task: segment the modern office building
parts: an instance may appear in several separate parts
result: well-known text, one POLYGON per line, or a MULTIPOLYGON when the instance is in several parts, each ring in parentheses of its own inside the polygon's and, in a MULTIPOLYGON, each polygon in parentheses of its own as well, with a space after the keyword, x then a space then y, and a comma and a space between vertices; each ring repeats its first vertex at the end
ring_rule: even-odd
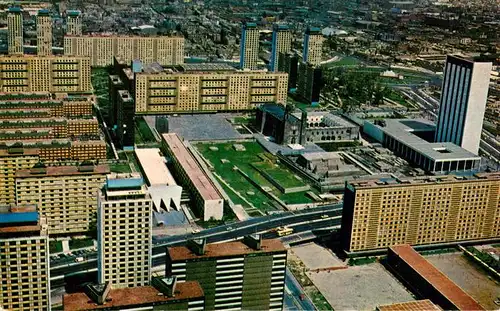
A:
POLYGON ((474 154, 478 154, 481 137, 483 121, 487 101, 490 77, 492 66, 492 62, 479 62, 455 56, 448 55, 446 63, 442 88, 437 126, 435 137, 435 142, 451 142, 465 149, 474 154))
POLYGON ((348 252, 354 252, 382 249, 400 244, 419 245, 490 239, 500 236, 500 224, 498 217, 500 210, 500 173, 483 173, 469 176, 456 176, 452 175, 401 179, 391 178, 380 180, 365 180, 347 183, 345 188, 341 232, 341 241, 343 249, 348 252))
POLYGON ((297 87, 298 74, 298 70, 299 56, 295 53, 290 52, 285 54, 280 52, 279 56, 278 71, 280 72, 284 72, 288 74, 288 90, 291 92, 295 92, 297 87))
POLYGON ((262 71, 236 71, 228 65, 220 64, 186 64, 173 68, 166 68, 156 65, 152 65, 144 68, 135 74, 130 68, 126 70, 129 79, 135 79, 135 105, 137 113, 160 113, 226 111, 234 111, 251 110, 265 103, 276 102, 286 104, 288 76, 286 73, 273 73, 262 71))
POLYGON ((280 240, 262 240, 260 236, 247 236, 244 241, 226 242, 207 245, 205 240, 188 241, 188 246, 171 247, 167 248, 166 271, 166 276, 176 276, 179 281, 191 281, 195 280, 199 282, 205 294, 205 310, 283 310, 283 304, 287 251, 280 240))
POLYGON ((151 37, 137 36, 126 36, 112 35, 108 36, 98 35, 69 35, 64 37, 64 54, 70 56, 89 57, 91 66, 94 67, 103 67, 113 65, 114 57, 118 57, 123 61, 129 64, 134 60, 138 59, 146 63, 158 62, 162 65, 178 65, 184 63, 184 37, 155 36, 151 37))
POLYGON ((78 36, 82 35, 82 22, 81 11, 77 10, 69 10, 67 11, 66 12, 66 28, 67 26, 66 33, 68 35, 78 36))
POLYGON ((322 68, 309 64, 311 63, 301 62, 299 64, 298 71, 297 94, 302 100, 306 102, 312 106, 318 106, 320 98, 320 93, 323 86, 322 72, 322 68))
POLYGON ((244 22, 242 25, 242 31, 240 41, 240 69, 247 69, 254 70, 258 69, 259 49, 259 29, 257 28, 257 24, 249 22, 244 22))
POLYGON ((272 46, 270 62, 270 71, 274 72, 278 71, 280 66, 279 64, 280 60, 279 56, 282 52, 282 54, 288 54, 291 50, 292 38, 292 34, 287 25, 279 24, 275 24, 273 27, 272 46))
POLYGON ((397 155, 418 166, 425 171, 435 174, 439 174, 457 171, 457 172, 478 171, 481 163, 481 157, 451 142, 433 142, 434 135, 436 129, 434 123, 424 119, 387 119, 380 121, 365 121, 363 125, 363 132, 377 141, 381 143, 397 155))
POLYGON ((16 195, 16 204, 21 205, 36 205, 40 214, 45 217, 49 235, 82 233, 87 232, 96 221, 97 203, 96 197, 100 189, 105 182, 106 176, 110 171, 108 165, 65 166, 41 167, 19 170, 15 173, 16 195))
POLYGON ((23 26, 23 13, 20 7, 10 7, 7 13, 8 43, 8 54, 15 54, 20 55, 24 54, 24 50, 23 45, 24 47, 23 26))
POLYGON ((117 136, 118 144, 121 148, 128 147, 133 147, 135 144, 135 110, 134 99, 127 90, 119 90, 118 92, 116 109, 117 107, 117 123, 116 132, 117 136))
POLYGON ((0 309, 12 311, 31 310, 46 311, 51 309, 49 251, 49 245, 44 218, 38 214, 34 206, 15 206, 11 207, 0 207, 0 309))
POLYGON ((152 201, 142 178, 137 174, 116 174, 108 175, 104 186, 98 197, 98 280, 100 284, 109 282, 113 288, 145 286, 150 284, 151 267, 152 231, 152 201))
POLYGON ((196 160, 192 153, 181 140, 177 134, 173 133, 162 134, 162 148, 165 154, 169 156, 174 167, 177 180, 181 182, 182 186, 186 188, 191 192, 197 212, 205 221, 212 219, 217 220, 221 220, 223 216, 223 209, 224 201, 212 181, 203 170, 199 163, 196 160))
POLYGON ((303 57, 302 61, 311 65, 316 66, 321 63, 322 55, 322 48, 324 39, 320 28, 314 27, 308 27, 305 33, 303 47, 303 57))
POLYGON ((42 56, 20 55, 13 55, 0 57, 0 93, 42 92, 83 93, 93 91, 90 74, 90 60, 85 57, 63 56, 42 56))
POLYGON ((204 310, 204 293, 199 283, 195 281, 178 283, 175 278, 165 278, 157 276, 153 276, 152 281, 152 286, 145 286, 126 288, 120 288, 116 289, 112 288, 110 283, 96 285, 92 284, 86 286, 84 292, 63 295, 63 311, 117 310, 175 310, 198 311, 204 310))
POLYGON ((415 294, 424 299, 428 299, 433 303, 437 305, 443 310, 459 310, 463 311, 478 310, 485 310, 481 305, 468 294, 422 256, 409 245, 397 245, 389 248, 387 258, 387 265, 393 274, 399 279, 415 294))
POLYGON ((44 9, 39 11, 36 18, 37 36, 37 54, 41 56, 52 55, 52 19, 50 15, 49 11, 44 9))

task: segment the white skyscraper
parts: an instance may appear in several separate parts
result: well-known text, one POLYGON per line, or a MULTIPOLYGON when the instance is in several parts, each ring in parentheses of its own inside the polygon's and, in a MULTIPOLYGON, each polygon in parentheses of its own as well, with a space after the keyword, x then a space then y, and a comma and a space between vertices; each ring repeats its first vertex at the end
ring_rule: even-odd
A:
POLYGON ((459 57, 449 55, 447 58, 441 96, 439 114, 435 137, 435 142, 451 142, 475 154, 478 154, 489 85, 492 63, 486 62, 477 62, 459 57))

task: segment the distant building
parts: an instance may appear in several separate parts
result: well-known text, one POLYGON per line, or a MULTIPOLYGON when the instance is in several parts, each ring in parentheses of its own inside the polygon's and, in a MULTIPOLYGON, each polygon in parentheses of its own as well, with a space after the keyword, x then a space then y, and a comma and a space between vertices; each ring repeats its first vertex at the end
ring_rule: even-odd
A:
POLYGON ((451 142, 477 155, 479 151, 479 147, 481 136, 484 115, 486 107, 492 63, 488 62, 476 62, 459 57, 450 55, 447 57, 442 88, 439 114, 435 138, 435 142, 451 142))
POLYGON ((0 207, 0 252, 1 256, 0 265, 0 309, 13 311, 30 310, 46 311, 51 309, 50 273, 49 262, 49 243, 46 231, 45 219, 37 212, 35 206, 13 206, 12 208, 0 207))
POLYGON ((109 104, 108 119, 110 127, 113 128, 117 125, 118 113, 117 104, 118 106, 118 91, 125 89, 125 85, 118 75, 110 75, 108 82, 109 100, 109 104))
POLYGON ((24 54, 24 50, 23 45, 24 47, 23 28, 23 13, 21 7, 9 7, 7 14, 8 39, 8 54, 16 54, 20 55, 24 54))
POLYGON ((108 282, 115 288, 143 286, 150 284, 151 267, 152 231, 152 202, 143 180, 139 174, 132 175, 128 174, 108 175, 104 186, 98 197, 98 282, 102 284, 108 282))
POLYGON ((299 56, 295 53, 279 53, 279 64, 278 71, 288 73, 288 91, 295 92, 297 87, 298 74, 298 70, 299 56))
POLYGON ((318 106, 320 98, 320 93, 323 86, 322 69, 319 67, 311 65, 310 63, 300 62, 298 72, 297 95, 305 101, 313 106, 318 106))
POLYGON ((82 22, 81 11, 77 10, 69 10, 67 11, 66 12, 66 25, 67 23, 66 35, 71 35, 78 36, 82 35, 82 22))
MULTIPOLYGON (((414 293, 420 297, 428 299, 444 310, 458 310, 462 311, 479 310, 485 310, 482 306, 461 288, 458 286, 444 274, 417 252, 410 245, 397 245, 389 248, 387 259, 387 264, 392 273, 402 281, 414 293)), ((433 308, 424 310, 432 310, 433 308)))
POLYGON ((305 33, 303 47, 303 62, 308 63, 314 66, 319 65, 321 61, 322 57, 322 48, 324 39, 320 28, 314 27, 308 27, 305 33))
POLYGON ((52 54, 52 19, 48 10, 40 10, 37 15, 36 19, 37 33, 37 54, 43 56, 52 54))
POLYGON ((176 276, 179 281, 189 281, 198 280, 205 294, 205 310, 239 309, 244 310, 282 310, 284 292, 287 252, 283 244, 278 240, 261 240, 260 236, 245 237, 243 242, 239 241, 207 245, 205 240, 190 241, 188 246, 171 247, 167 248, 166 271, 166 276, 176 276))
POLYGON ((270 63, 270 71, 277 72, 280 67, 279 63, 280 61, 279 56, 281 53, 286 54, 291 51, 292 35, 287 25, 278 24, 273 25, 272 47, 270 63))
POLYGON ((242 32, 240 40, 240 69, 247 69, 254 70, 258 69, 257 62, 258 64, 259 42, 259 31, 255 23, 246 22, 242 24, 242 32))
POLYGON ((117 98, 117 126, 116 131, 118 143, 121 148, 128 147, 133 147, 135 144, 135 110, 134 99, 127 90, 119 90, 117 98))
POLYGON ((372 250, 382 250, 395 245, 402 244, 420 245, 490 239, 500 236, 500 224, 496 219, 500 209, 500 173, 485 173, 464 177, 450 175, 435 177, 423 177, 403 179, 389 178, 381 180, 367 180, 350 182, 345 186, 341 233, 341 246, 348 252, 356 252, 372 250))
POLYGON ((106 175, 110 173, 109 167, 106 165, 90 166, 65 166, 45 167, 17 170, 15 175, 16 195, 16 204, 21 205, 36 205, 40 214, 46 219, 47 231, 49 235, 83 233, 88 232, 96 221, 97 205, 96 197, 99 190, 105 182, 106 175))

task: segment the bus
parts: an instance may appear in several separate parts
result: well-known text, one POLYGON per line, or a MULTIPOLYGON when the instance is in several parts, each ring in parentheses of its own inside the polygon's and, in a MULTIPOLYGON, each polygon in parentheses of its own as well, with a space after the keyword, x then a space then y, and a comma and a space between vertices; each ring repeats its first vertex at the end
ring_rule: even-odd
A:
POLYGON ((279 227, 276 229, 277 235, 281 237, 281 236, 285 236, 293 233, 293 229, 288 227, 279 227))

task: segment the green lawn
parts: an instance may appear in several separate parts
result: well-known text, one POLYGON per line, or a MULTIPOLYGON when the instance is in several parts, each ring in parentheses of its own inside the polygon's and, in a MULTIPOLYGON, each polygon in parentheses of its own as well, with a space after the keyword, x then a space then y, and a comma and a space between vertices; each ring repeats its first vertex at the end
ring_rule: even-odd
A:
POLYGON ((70 249, 77 249, 87 247, 91 247, 94 245, 92 239, 73 239, 69 241, 69 245, 70 249))
POLYGON ((253 163, 253 165, 259 169, 270 175, 278 184, 285 188, 297 187, 304 186, 304 182, 295 178, 294 174, 288 170, 283 168, 282 166, 276 166, 275 164, 269 162, 253 163))
MULTIPOLYGON (((226 181, 229 185, 232 188, 262 212, 276 210, 272 199, 267 196, 258 188, 250 183, 241 173, 232 168, 237 167, 249 176, 249 178, 262 187, 269 187, 272 193, 288 204, 305 203, 309 203, 313 201, 304 192, 289 194, 284 194, 275 187, 250 164, 263 163, 263 159, 259 155, 264 155, 268 158, 268 162, 267 166, 273 168, 273 172, 281 181, 286 180, 286 183, 298 184, 302 185, 303 183, 296 179, 292 173, 280 163, 277 168, 270 162, 276 158, 267 152, 256 142, 245 142, 241 143, 245 148, 245 151, 235 151, 232 143, 196 144, 195 146, 204 157, 213 165, 216 174, 226 181), (219 148, 215 151, 210 150, 211 146, 219 148), (230 161, 223 164, 222 159, 230 161)), ((222 185, 235 204, 241 204, 248 209, 249 205, 236 195, 233 191, 229 190, 227 186, 222 185)))
POLYGON ((130 167, 128 163, 118 163, 114 164, 109 164, 111 172, 120 173, 130 173, 131 171, 130 167))
POLYGON ((63 251, 62 242, 60 241, 49 241, 49 253, 54 253, 61 252, 63 251))
POLYGON ((136 130, 136 135, 138 134, 140 135, 142 139, 141 139, 144 143, 155 142, 156 142, 155 136, 153 134, 149 126, 146 122, 143 117, 137 117, 136 120, 136 126, 137 132, 136 130))
POLYGON ((332 62, 325 64, 325 67, 333 67, 350 66, 354 66, 362 64, 360 63, 362 62, 358 59, 354 57, 346 56, 347 57, 343 57, 339 60, 334 62, 332 62))
POLYGON ((91 74, 91 79, 94 90, 94 94, 96 95, 97 99, 97 103, 100 108, 104 118, 108 118, 108 113, 110 102, 109 95, 108 78, 109 74, 107 68, 93 68, 91 74))

